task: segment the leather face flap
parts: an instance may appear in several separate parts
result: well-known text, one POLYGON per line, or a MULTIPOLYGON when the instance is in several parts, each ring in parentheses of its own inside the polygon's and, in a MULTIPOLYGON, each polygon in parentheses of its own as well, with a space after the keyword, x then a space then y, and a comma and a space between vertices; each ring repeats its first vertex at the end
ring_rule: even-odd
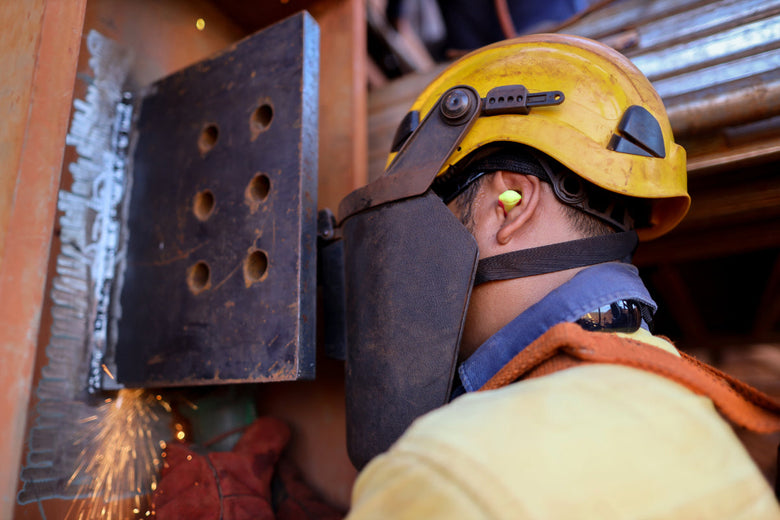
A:
POLYGON ((347 439, 350 458, 357 468, 362 468, 371 458, 387 449, 417 417, 446 403, 449 399, 461 335, 478 259, 478 249, 473 237, 434 193, 380 206, 353 216, 344 225, 347 356, 346 373, 347 439))

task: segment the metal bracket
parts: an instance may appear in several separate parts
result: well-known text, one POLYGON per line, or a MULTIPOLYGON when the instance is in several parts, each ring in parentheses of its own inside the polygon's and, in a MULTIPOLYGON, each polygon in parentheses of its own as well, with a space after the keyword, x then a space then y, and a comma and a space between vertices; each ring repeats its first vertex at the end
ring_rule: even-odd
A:
POLYGON ((346 360, 346 284, 344 266, 344 244, 341 237, 342 229, 336 227, 335 217, 330 209, 324 209, 319 212, 318 219, 318 284, 322 290, 322 326, 324 351, 328 357, 342 361, 346 360))

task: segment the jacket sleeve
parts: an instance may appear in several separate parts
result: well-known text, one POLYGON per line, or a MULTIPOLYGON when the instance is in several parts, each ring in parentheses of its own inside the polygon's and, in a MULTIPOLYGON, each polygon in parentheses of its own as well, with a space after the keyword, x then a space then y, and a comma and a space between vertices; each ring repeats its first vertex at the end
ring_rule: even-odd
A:
POLYGON ((497 390, 468 395, 417 420, 389 451, 373 460, 360 475, 353 491, 352 519, 472 518, 479 519, 666 519, 780 519, 780 509, 771 489, 728 424, 719 417, 710 400, 656 374, 616 365, 587 365, 519 383, 497 390))

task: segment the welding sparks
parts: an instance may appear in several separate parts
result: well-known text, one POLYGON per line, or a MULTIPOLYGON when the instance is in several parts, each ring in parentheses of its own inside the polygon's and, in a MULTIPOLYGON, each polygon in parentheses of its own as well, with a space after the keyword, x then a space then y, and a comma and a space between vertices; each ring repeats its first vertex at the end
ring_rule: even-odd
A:
POLYGON ((164 439, 170 435, 163 412, 162 400, 140 389, 123 389, 118 392, 116 399, 107 399, 87 424, 85 434, 75 444, 81 448, 79 465, 69 481, 78 484, 82 490, 78 495, 91 499, 73 502, 66 518, 112 519, 135 518, 149 515, 147 507, 151 493, 157 488, 157 480, 161 464, 161 451, 166 445, 164 439))
POLYGON ((205 26, 205 21, 203 18, 199 18, 196 22, 196 26, 197 30, 201 31, 204 30, 205 26))
POLYGON ((111 371, 109 369, 105 364, 103 364, 101 365, 104 372, 113 380, 115 380, 115 378, 111 371))

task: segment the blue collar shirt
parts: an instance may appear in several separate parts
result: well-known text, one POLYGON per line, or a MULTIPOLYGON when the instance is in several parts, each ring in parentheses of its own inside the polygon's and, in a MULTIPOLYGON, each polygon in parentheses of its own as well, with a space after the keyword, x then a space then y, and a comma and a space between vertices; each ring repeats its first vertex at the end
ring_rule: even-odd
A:
POLYGON ((458 373, 462 386, 455 389, 452 397, 479 389, 506 364, 520 352, 556 324, 576 321, 587 313, 619 300, 633 300, 647 305, 654 313, 657 307, 640 278, 636 266, 624 263, 610 262, 589 267, 579 272, 570 280, 557 288, 521 314, 491 337, 458 367, 458 373))

